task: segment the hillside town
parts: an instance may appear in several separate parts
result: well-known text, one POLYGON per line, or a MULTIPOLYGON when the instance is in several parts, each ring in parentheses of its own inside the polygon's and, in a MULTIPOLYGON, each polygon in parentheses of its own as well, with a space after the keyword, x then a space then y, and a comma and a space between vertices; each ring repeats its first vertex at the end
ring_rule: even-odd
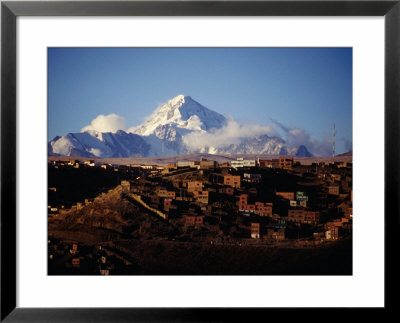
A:
MULTIPOLYGON (((344 241, 351 241, 353 212, 352 205, 352 163, 340 161, 316 162, 306 165, 287 156, 271 159, 236 158, 222 163, 210 159, 183 160, 163 165, 147 165, 139 164, 121 165, 101 163, 93 160, 57 159, 49 160, 49 203, 48 207, 49 229, 49 273, 60 274, 82 273, 106 275, 136 273, 147 274, 146 270, 138 270, 150 265, 142 264, 137 250, 132 251, 132 243, 163 243, 188 246, 203 245, 209 249, 221 247, 233 249, 241 248, 288 249, 323 249, 344 241), (97 172, 94 176, 99 182, 93 191, 73 189, 73 180, 68 188, 63 181, 57 180, 61 173, 69 179, 77 174, 84 184, 86 174, 97 172)), ((91 179, 92 184, 97 180, 91 179)))

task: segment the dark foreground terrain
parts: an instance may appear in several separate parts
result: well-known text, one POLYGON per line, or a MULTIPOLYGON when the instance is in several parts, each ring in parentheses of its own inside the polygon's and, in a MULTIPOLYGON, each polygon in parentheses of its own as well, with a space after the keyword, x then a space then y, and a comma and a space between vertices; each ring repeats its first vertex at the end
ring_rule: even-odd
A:
MULTIPOLYGON (((109 248, 123 255, 132 262, 126 266, 122 261, 114 268, 113 275, 352 275, 352 240, 348 239, 336 243, 333 245, 320 248, 285 248, 262 246, 216 245, 198 243, 159 241, 126 241, 117 243, 115 248, 109 248)), ((86 275, 98 274, 97 263, 94 259, 91 263, 82 264, 80 268, 66 268, 63 262, 59 263, 49 262, 49 275, 69 275, 73 274, 86 275)))
POLYGON ((138 167, 91 166, 79 164, 79 168, 63 163, 50 163, 49 168, 48 258, 48 275, 352 275, 351 199, 350 195, 351 169, 297 165, 289 170, 269 168, 251 168, 240 170, 231 168, 195 169, 178 169, 138 167), (293 207, 289 205, 289 199, 294 199, 294 192, 306 194, 308 210, 321 210, 315 219, 312 211, 301 220, 289 215, 290 211, 302 212, 307 208, 297 205, 293 207), (332 181, 331 173, 341 179, 341 194, 327 194, 332 181), (255 203, 262 206, 265 212, 267 204, 271 205, 269 213, 262 214, 249 211, 255 203), (241 178, 239 187, 220 183, 219 179, 241 178), (189 185, 199 185, 198 195, 189 189, 189 185), (276 193, 280 190, 284 194, 293 194, 291 198, 284 198, 276 193), (239 206, 239 201, 244 196, 246 201, 245 206, 239 206), (248 181, 253 172, 255 177, 248 181))
POLYGON ((200 236, 197 231, 181 231, 164 220, 148 212, 121 195, 118 187, 103 195, 101 200, 95 201, 81 210, 67 212, 49 220, 49 254, 48 271, 49 275, 99 275, 102 269, 108 270, 108 274, 117 275, 352 275, 352 237, 339 241, 325 242, 317 246, 315 241, 302 240, 286 241, 272 244, 251 239, 236 239, 228 238, 219 232, 204 228, 200 236), (72 259, 79 259, 79 266, 72 266, 72 259), (72 251, 75 245, 77 251, 72 251))

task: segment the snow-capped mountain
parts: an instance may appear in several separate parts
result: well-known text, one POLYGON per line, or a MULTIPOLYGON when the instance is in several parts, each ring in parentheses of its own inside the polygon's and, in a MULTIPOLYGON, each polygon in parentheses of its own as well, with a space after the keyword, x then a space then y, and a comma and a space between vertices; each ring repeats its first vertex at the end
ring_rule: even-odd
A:
POLYGON ((222 142, 216 148, 206 145, 194 148, 189 139, 198 134, 213 134, 217 131, 223 131, 228 121, 224 116, 205 107, 188 96, 178 95, 156 109, 144 123, 131 129, 127 132, 120 130, 115 133, 103 133, 92 130, 79 133, 69 133, 61 137, 57 136, 48 144, 49 155, 81 156, 94 157, 143 157, 152 156, 175 155, 190 153, 233 154, 267 154, 301 156, 308 157, 312 155, 305 146, 291 147, 282 139, 278 137, 271 137, 266 134, 253 137, 242 138, 233 142, 222 142))
POLYGON ((183 134, 189 131, 197 130, 198 131, 208 131, 213 128, 221 128, 226 122, 226 117, 203 106, 189 96, 179 95, 156 109, 152 115, 141 125, 133 129, 132 132, 142 136, 146 136, 152 134, 156 134, 158 138, 166 139, 165 135, 166 131, 168 128, 171 135, 171 129, 173 129, 179 133, 183 134))
POLYGON ((286 155, 302 157, 311 157, 312 155, 307 149, 304 145, 299 146, 290 148, 282 138, 276 137, 270 137, 267 135, 263 135, 253 138, 246 138, 242 140, 239 144, 232 144, 226 147, 215 150, 214 149, 214 153, 246 154, 265 154, 282 155, 286 155))
POLYGON ((92 130, 81 133, 69 133, 61 137, 58 136, 48 143, 48 149, 49 155, 77 156, 96 157, 140 157, 148 155, 151 147, 141 136, 120 130, 115 133, 103 133, 92 130))

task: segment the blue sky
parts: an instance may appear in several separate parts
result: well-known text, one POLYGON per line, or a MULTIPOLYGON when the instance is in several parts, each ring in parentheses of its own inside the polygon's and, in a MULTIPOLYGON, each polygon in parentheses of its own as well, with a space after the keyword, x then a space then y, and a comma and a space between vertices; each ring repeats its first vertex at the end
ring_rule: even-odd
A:
POLYGON ((224 115, 230 115, 240 123, 253 123, 265 125, 275 122, 279 127, 282 137, 299 129, 313 140, 326 143, 332 137, 332 126, 336 123, 336 153, 343 153, 351 148, 352 136, 352 48, 48 48, 48 102, 49 116, 48 139, 71 132, 79 132, 100 114, 106 115, 113 113, 124 118, 128 127, 140 124, 162 103, 180 94, 189 95, 203 105, 224 115))

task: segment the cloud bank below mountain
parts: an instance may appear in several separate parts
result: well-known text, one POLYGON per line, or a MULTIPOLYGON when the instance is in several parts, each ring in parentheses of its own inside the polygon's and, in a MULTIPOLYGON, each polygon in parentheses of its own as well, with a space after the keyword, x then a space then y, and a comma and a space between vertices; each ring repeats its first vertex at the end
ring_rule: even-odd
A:
POLYGON ((199 150, 204 147, 223 148, 232 144, 239 144, 243 138, 252 137, 256 137, 264 134, 271 135, 274 133, 275 125, 266 125, 266 126, 255 124, 240 124, 231 117, 228 117, 226 125, 219 129, 212 129, 208 132, 200 131, 195 131, 183 136, 183 142, 192 150, 199 150))
POLYGON ((119 130, 123 130, 126 131, 127 129, 125 118, 122 117, 115 114, 116 113, 110 113, 112 114, 105 115, 101 114, 92 120, 90 124, 86 126, 81 129, 81 132, 85 132, 90 130, 94 130, 100 132, 108 132, 115 133, 119 130))

